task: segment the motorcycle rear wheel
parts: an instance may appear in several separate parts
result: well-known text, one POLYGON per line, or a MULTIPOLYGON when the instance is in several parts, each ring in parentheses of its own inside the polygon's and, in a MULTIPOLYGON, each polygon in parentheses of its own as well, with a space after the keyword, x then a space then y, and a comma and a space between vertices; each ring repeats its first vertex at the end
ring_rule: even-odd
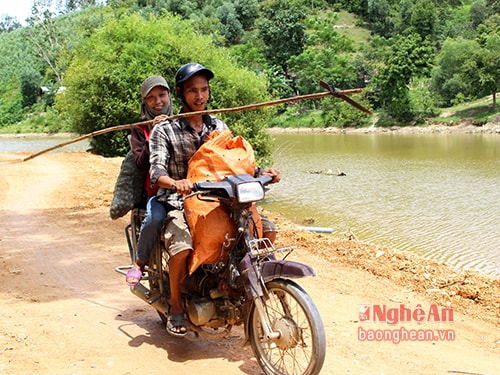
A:
MULTIPOLYGON (((158 240, 153 248, 148 266, 148 276, 150 276, 149 283, 149 287, 152 292, 159 295, 159 297, 165 305, 169 306, 170 291, 168 269, 168 262, 169 258, 161 240, 159 238, 158 240)), ((157 312, 163 324, 167 325, 168 316, 158 310, 157 312)))
POLYGON ((323 324, 318 311, 309 295, 298 285, 290 280, 277 279, 267 283, 268 297, 263 299, 264 306, 273 330, 282 332, 278 339, 266 339, 259 316, 254 305, 251 309, 249 323, 249 337, 252 348, 259 364, 267 375, 314 375, 319 374, 325 360, 326 342, 323 324))

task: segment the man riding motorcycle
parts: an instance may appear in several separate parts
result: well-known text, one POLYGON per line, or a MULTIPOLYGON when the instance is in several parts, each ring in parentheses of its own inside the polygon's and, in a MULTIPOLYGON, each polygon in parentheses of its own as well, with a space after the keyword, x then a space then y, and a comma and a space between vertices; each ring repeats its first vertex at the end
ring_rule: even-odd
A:
MULTIPOLYGON (((158 202, 162 202, 167 210, 166 238, 167 250, 170 256, 169 263, 170 287, 171 292, 170 309, 167 321, 167 331, 173 336, 183 336, 188 332, 184 318, 184 308, 181 296, 181 289, 182 283, 187 273, 187 259, 193 248, 191 236, 185 219, 182 197, 191 193, 193 186, 192 182, 186 178, 188 170, 188 162, 192 156, 204 142, 209 134, 215 131, 223 132, 228 126, 220 119, 207 115, 195 115, 158 124, 151 135, 150 142, 151 183, 159 186, 157 197, 158 202)), ((175 95, 182 100, 183 105, 181 113, 204 111, 211 98, 211 92, 209 82, 214 76, 212 71, 200 64, 190 63, 182 66, 177 72, 175 78, 175 95)), ((273 177, 273 182, 279 182, 280 174, 278 170, 271 168, 262 172, 273 177)))

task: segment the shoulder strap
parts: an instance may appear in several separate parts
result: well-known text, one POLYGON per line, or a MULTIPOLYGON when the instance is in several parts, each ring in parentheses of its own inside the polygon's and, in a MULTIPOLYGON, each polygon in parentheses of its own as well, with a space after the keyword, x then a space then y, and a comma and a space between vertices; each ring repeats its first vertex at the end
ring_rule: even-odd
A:
POLYGON ((152 127, 150 130, 148 125, 142 125, 140 126, 139 126, 142 130, 144 134, 146 141, 149 141, 151 133, 152 133, 152 127))

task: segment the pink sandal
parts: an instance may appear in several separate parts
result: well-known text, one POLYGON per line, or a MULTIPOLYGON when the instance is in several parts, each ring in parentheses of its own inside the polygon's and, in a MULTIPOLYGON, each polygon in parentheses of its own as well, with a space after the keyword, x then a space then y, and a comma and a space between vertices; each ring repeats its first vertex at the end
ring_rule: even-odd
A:
POLYGON ((138 268, 133 268, 129 270, 126 275, 126 281, 127 285, 132 287, 138 284, 142 278, 143 275, 141 270, 138 268), (133 281, 128 281, 130 280, 135 280, 133 281))

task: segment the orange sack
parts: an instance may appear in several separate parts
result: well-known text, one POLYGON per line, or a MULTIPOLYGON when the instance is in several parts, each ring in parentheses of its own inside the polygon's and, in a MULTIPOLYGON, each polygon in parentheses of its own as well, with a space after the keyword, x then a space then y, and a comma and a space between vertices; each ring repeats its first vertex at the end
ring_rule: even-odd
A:
MULTIPOLYGON (((223 180, 227 176, 237 174, 248 174, 253 175, 255 171, 255 158, 253 148, 242 136, 233 137, 230 130, 226 130, 220 133, 216 132, 211 133, 206 141, 191 158, 188 165, 188 178, 191 182, 208 181, 214 182, 223 180)), ((190 273, 194 272, 201 264, 213 264, 221 260, 222 252, 222 246, 226 237, 235 238, 235 228, 225 207, 221 203, 202 201, 194 197, 184 201, 185 216, 192 234, 194 251, 190 255, 188 268, 190 273)), ((262 234, 261 223, 254 206, 254 215, 257 219, 258 231, 262 234)))

